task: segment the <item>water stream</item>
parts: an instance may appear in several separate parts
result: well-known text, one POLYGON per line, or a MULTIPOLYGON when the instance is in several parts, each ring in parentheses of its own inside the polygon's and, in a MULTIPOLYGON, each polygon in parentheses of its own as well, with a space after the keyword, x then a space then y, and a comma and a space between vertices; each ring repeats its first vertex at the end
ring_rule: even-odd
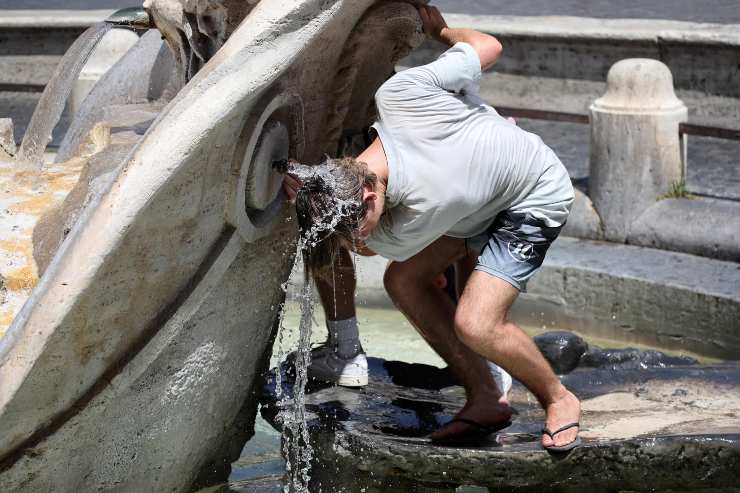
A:
POLYGON ((311 332, 313 320, 314 306, 312 283, 308 276, 305 276, 300 297, 300 317, 298 334, 297 349, 294 353, 295 379, 290 400, 289 411, 282 414, 281 419, 283 426, 283 455, 286 459, 286 469, 289 480, 284 487, 284 492, 308 493, 309 489, 311 460, 314 452, 311 447, 305 411, 305 389, 308 379, 308 368, 311 356, 311 332))
POLYGON ((45 88, 35 109, 22 141, 17 157, 19 160, 35 163, 41 168, 43 161, 43 154, 52 137, 52 132, 59 121, 75 82, 92 52, 102 38, 114 26, 104 22, 92 26, 78 37, 60 61, 45 88))
MULTIPOLYGON (((313 286, 308 265, 304 265, 303 285, 299 295, 300 314, 297 348, 291 355, 295 373, 295 378, 291 396, 282 397, 282 410, 278 419, 282 426, 283 455, 286 459, 286 468, 288 480, 284 487, 284 492, 309 493, 311 463, 313 456, 305 410, 305 388, 308 381, 308 369, 311 357, 311 332, 314 316, 314 307, 313 286)), ((322 217, 313 224, 309 230, 303 231, 299 238, 295 257, 297 263, 324 239, 326 234, 335 231, 337 225, 343 217, 348 217, 354 205, 352 201, 344 200, 332 195, 331 200, 322 217)), ((290 170, 305 182, 319 177, 324 186, 328 190, 336 189, 336 179, 330 170, 324 167, 311 167, 300 165, 290 170)), ((282 322, 285 316, 284 311, 279 315, 281 323, 281 334, 278 339, 283 339, 282 322)), ((282 354, 282 348, 278 348, 278 353, 282 354)), ((277 381, 278 389, 282 382, 277 381)))
MULTIPOLYGON (((308 379, 308 369, 311 357, 311 337, 315 303, 313 293, 312 281, 308 275, 304 275, 302 288, 298 296, 300 311, 296 349, 288 355, 294 366, 295 378, 291 394, 282 396, 283 409, 278 420, 282 423, 282 455, 285 459, 286 480, 283 486, 283 492, 308 493, 309 489, 311 461, 313 457, 305 411, 305 390, 308 379)), ((284 353, 282 344, 288 331, 284 324, 286 313, 286 304, 281 307, 279 318, 279 330, 276 353, 278 362, 282 360, 284 353)), ((296 264, 302 260, 302 252, 306 244, 304 239, 299 239, 295 260, 296 264)), ((277 388, 282 389, 280 372, 277 372, 277 388)), ((282 288, 287 291, 287 282, 282 288)), ((282 397, 279 389, 278 398, 282 397)))

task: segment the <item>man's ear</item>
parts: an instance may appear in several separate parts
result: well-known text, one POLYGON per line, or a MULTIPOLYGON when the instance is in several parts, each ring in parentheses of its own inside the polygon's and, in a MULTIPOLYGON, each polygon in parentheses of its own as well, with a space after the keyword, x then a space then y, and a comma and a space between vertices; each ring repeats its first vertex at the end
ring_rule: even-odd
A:
POLYGON ((363 202, 373 202, 378 199, 378 194, 374 191, 373 190, 365 189, 363 193, 363 202))

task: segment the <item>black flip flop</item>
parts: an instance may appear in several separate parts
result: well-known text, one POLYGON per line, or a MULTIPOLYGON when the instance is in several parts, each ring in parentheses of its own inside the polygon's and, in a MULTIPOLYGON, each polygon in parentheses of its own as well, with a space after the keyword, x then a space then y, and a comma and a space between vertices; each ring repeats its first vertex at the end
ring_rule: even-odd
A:
MULTIPOLYGON (((547 450, 553 452, 566 452, 572 450, 577 447, 582 443, 580 438, 577 436, 575 440, 565 445, 557 446, 543 447, 547 450)), ((577 421, 566 425, 560 428, 553 432, 546 428, 546 427, 542 429, 542 432, 549 436, 553 441, 555 435, 559 433, 567 430, 572 428, 579 427, 580 429, 580 425, 577 421)))
POLYGON ((473 420, 465 418, 455 418, 444 424, 444 426, 457 422, 463 423, 470 426, 466 431, 440 439, 432 439, 432 443, 440 445, 471 445, 484 442, 489 435, 506 428, 512 424, 511 420, 487 426, 473 420))

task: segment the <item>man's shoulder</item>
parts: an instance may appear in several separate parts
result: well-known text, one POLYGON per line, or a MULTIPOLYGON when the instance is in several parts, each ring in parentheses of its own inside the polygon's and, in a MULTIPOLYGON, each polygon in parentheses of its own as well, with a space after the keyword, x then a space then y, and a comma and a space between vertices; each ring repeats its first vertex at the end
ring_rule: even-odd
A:
POLYGON ((419 83, 419 75, 414 73, 418 67, 413 69, 406 69, 396 73, 384 82, 377 91, 375 95, 376 100, 384 101, 388 100, 395 101, 412 99, 428 93, 430 89, 419 83))

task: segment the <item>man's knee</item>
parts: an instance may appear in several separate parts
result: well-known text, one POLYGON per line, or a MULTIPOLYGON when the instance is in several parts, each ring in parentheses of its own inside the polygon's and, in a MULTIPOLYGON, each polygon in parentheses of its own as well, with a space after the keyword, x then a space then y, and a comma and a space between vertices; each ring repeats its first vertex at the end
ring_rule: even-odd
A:
POLYGON ((496 344, 496 341, 505 336, 508 322, 504 320, 496 321, 488 320, 467 312, 458 309, 455 316, 454 326, 457 335, 460 340, 469 347, 474 348, 486 343, 491 343, 496 344))
POLYGON ((396 301, 407 295, 412 294, 422 286, 431 285, 433 281, 433 277, 426 273, 421 272, 410 263, 393 261, 389 263, 385 271, 383 280, 385 289, 393 300, 396 301))
POLYGON ((390 297, 395 300, 403 294, 407 288, 409 274, 406 267, 401 263, 393 261, 395 262, 390 262, 385 271, 383 279, 384 286, 390 297))

